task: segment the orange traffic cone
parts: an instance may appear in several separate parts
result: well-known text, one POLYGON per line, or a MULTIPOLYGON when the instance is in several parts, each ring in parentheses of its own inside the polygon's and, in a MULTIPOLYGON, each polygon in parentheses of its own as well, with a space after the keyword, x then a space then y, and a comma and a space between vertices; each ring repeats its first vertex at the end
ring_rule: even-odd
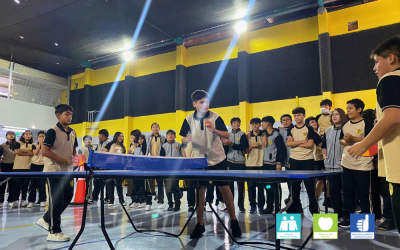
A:
MULTIPOLYGON (((86 182, 84 178, 79 178, 77 182, 77 186, 75 192, 75 198, 73 203, 69 203, 72 205, 75 205, 84 204, 86 192, 86 182)), ((80 166, 79 172, 84 172, 84 166, 80 166)))

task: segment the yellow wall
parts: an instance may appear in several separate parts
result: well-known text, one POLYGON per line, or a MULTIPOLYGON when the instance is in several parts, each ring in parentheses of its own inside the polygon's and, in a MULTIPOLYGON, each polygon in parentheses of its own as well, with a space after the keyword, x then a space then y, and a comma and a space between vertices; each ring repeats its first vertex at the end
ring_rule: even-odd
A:
POLYGON ((67 104, 68 100, 68 90, 64 90, 66 91, 62 91, 61 96, 61 104, 67 104))
MULTIPOLYGON (((121 64, 117 64, 119 65, 116 65, 100 69, 94 70, 93 79, 91 84, 90 85, 94 86, 106 83, 114 82, 115 81, 119 71, 121 68, 121 64)), ((118 80, 124 80, 126 75, 128 75, 129 70, 129 66, 126 66, 121 76, 118 80)))
MULTIPOLYGON (((219 61, 223 60, 226 52, 232 39, 225 39, 223 40, 207 44, 187 48, 186 53, 186 66, 189 67, 195 65, 203 64, 213 62, 219 61)), ((238 49, 236 45, 229 58, 237 58, 238 49)))
POLYGON ((312 17, 310 18, 304 19, 275 26, 263 29, 253 31, 248 33, 250 53, 255 53, 268 50, 271 50, 291 45, 313 41, 318 40, 318 17, 312 17))
POLYGON ((331 36, 333 36, 345 34, 388 25, 400 22, 400 0, 379 0, 372 2, 328 13, 328 29, 331 36), (348 32, 348 23, 357 20, 358 22, 358 30, 348 32))
POLYGON ((85 73, 79 73, 81 74, 73 75, 71 78, 71 84, 70 88, 71 90, 75 90, 75 84, 78 83, 78 89, 84 88, 85 82, 85 73))
POLYGON ((175 70, 176 66, 176 51, 167 53, 139 59, 132 62, 129 67, 129 72, 131 76, 137 77, 166 71, 175 70))

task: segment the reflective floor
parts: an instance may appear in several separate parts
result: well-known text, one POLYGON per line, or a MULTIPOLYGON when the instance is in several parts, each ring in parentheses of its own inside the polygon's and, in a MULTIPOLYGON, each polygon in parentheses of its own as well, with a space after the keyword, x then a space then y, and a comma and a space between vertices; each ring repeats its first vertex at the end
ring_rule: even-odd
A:
MULTIPOLYGON (((136 233, 119 204, 112 207, 105 206, 106 220, 106 229, 116 249, 160 249, 164 250, 169 249, 239 249, 243 250, 254 249, 275 249, 266 245, 256 245, 248 246, 234 244, 217 220, 212 212, 205 212, 205 218, 206 232, 204 237, 196 240, 191 240, 188 235, 194 228, 196 221, 194 216, 187 229, 180 238, 176 238, 155 233, 136 233)), ((0 249, 8 250, 29 249, 68 249, 71 242, 62 243, 46 242, 47 232, 40 228, 35 223, 44 213, 46 208, 39 207, 11 209, 3 207, 0 211, 1 218, 0 231, 0 249)), ((400 237, 396 230, 384 232, 377 229, 377 222, 375 240, 351 240, 349 231, 339 229, 339 240, 315 240, 311 239, 304 249, 339 249, 343 250, 400 249, 400 237)), ((164 204, 164 210, 157 210, 158 205, 153 205, 152 210, 147 212, 142 209, 129 209, 129 214, 137 227, 145 229, 158 229, 169 232, 178 233, 185 223, 188 217, 186 191, 182 200, 182 208, 180 212, 172 212, 166 211, 168 205, 164 204)), ((243 235, 240 241, 274 242, 275 238, 274 216, 270 215, 249 214, 248 209, 246 213, 237 213, 243 235)), ((91 204, 88 209, 86 229, 74 249, 108 249, 108 245, 100 229, 100 204, 91 204)), ((83 206, 69 206, 62 216, 62 231, 73 239, 80 229, 83 206)), ((307 192, 301 192, 304 209, 304 215, 302 219, 302 240, 282 240, 282 246, 294 248, 298 248, 310 233, 312 228, 312 217, 307 208, 307 192)), ((218 213, 229 227, 229 215, 225 212, 218 213)), ((287 197, 287 188, 284 188, 283 197, 287 197)), ((248 208, 248 198, 246 193, 245 207, 248 208)), ((130 203, 130 198, 126 198, 126 202, 130 203)), ((322 209, 322 198, 319 203, 322 209)))

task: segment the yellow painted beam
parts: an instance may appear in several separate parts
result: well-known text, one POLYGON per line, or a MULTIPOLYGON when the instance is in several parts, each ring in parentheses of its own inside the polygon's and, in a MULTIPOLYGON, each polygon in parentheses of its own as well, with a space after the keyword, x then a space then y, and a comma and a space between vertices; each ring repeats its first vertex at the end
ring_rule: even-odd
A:
POLYGON ((181 142, 182 137, 179 135, 180 131, 181 128, 184 120, 185 120, 186 116, 186 112, 181 110, 176 110, 176 117, 175 115, 176 122, 175 126, 176 134, 176 140, 180 142, 181 142))
POLYGON ((94 82, 94 70, 89 68, 85 68, 85 85, 90 85, 92 86, 94 82))
POLYGON ((186 67, 187 63, 186 56, 187 52, 186 54, 186 47, 182 46, 184 45, 179 45, 178 47, 177 45, 176 56, 176 65, 182 65, 186 67))
POLYGON ((328 16, 328 12, 326 11, 322 14, 318 14, 318 22, 319 34, 328 33, 329 33, 329 29, 328 16))
POLYGON ((240 34, 238 41, 238 52, 240 52, 244 51, 248 53, 250 53, 249 41, 249 37, 247 32, 240 34))
POLYGON ((334 95, 333 93, 329 91, 330 92, 323 92, 322 97, 322 99, 328 99, 332 101, 332 108, 336 107, 335 106, 334 99, 334 95))

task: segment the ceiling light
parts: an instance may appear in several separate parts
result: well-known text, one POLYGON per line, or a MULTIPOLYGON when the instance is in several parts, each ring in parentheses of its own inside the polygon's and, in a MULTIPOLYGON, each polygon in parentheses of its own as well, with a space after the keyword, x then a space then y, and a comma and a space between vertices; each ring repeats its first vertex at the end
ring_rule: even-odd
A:
POLYGON ((239 9, 236 11, 236 12, 234 16, 235 19, 240 19, 246 16, 247 14, 247 9, 243 8, 239 9))
POLYGON ((131 60, 133 57, 133 55, 131 51, 127 50, 128 51, 124 51, 123 54, 124 59, 127 61, 131 60))
POLYGON ((55 46, 58 46, 58 43, 55 43, 55 46))
POLYGON ((245 31, 246 31, 247 27, 247 22, 243 20, 238 21, 235 25, 235 28, 236 32, 240 34, 241 33, 245 31))
POLYGON ((123 50, 127 50, 132 48, 131 45, 132 44, 124 44, 123 50))
POLYGON ((18 4, 20 4, 20 1, 18 0, 13 0, 18 4))
POLYGON ((29 129, 26 128, 16 127, 7 126, 3 126, 3 130, 5 131, 9 131, 10 130, 16 132, 24 132, 29 129))
POLYGON ((19 37, 22 39, 24 39, 24 37, 22 36, 19 37))
POLYGON ((55 63, 58 65, 59 65, 59 63, 55 63))

